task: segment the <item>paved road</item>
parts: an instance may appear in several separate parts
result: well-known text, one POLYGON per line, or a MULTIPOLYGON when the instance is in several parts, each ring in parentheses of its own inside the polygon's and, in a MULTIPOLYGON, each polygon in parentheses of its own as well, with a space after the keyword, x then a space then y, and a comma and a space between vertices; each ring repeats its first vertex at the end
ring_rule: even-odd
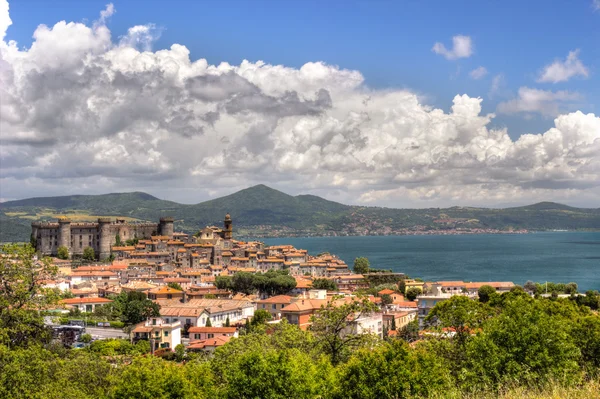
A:
POLYGON ((92 338, 106 339, 107 338, 124 338, 128 339, 129 337, 124 331, 120 329, 106 328, 86 327, 86 333, 92 335, 92 338))

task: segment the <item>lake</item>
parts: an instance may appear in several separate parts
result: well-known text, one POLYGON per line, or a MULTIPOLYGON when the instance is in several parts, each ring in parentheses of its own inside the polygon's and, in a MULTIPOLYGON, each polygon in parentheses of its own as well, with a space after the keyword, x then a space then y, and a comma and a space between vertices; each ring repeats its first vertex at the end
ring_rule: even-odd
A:
POLYGON ((283 238, 263 239, 267 245, 291 244, 300 249, 306 249, 312 255, 327 251, 340 257, 351 267, 355 258, 362 256, 369 258, 372 267, 405 273, 411 277, 429 280, 507 281, 522 285, 528 280, 539 282, 576 282, 582 292, 591 289, 600 290, 600 232, 544 232, 518 235, 500 234, 437 236, 386 236, 283 238))

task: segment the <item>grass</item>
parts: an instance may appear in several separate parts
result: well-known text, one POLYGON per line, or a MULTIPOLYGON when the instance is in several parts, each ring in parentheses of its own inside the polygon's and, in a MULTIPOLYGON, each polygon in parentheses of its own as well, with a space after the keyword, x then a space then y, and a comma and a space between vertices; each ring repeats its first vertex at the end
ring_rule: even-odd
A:
POLYGON ((600 379, 594 379, 577 386, 567 387, 563 386, 558 383, 551 383, 543 387, 530 388, 521 386, 503 389, 498 392, 486 391, 480 392, 466 393, 457 389, 446 392, 442 394, 435 394, 430 398, 435 399, 531 399, 600 399, 600 379))
MULTIPOLYGON (((71 210, 64 212, 57 212, 53 209, 42 209, 35 213, 21 212, 5 212, 6 215, 10 217, 16 217, 22 219, 34 220, 51 219, 56 219, 60 217, 67 217, 75 222, 80 222, 95 221, 101 217, 109 217, 115 220, 115 216, 94 215, 90 214, 84 210, 71 210)), ((117 218, 126 220, 128 222, 140 221, 140 219, 132 217, 120 216, 117 218)))

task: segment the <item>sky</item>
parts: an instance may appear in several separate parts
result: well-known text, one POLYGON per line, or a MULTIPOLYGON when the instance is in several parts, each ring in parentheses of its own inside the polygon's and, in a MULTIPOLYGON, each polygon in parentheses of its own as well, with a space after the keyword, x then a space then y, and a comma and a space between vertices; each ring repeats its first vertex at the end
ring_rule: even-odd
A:
POLYGON ((577 206, 599 207, 600 199, 600 0, 475 2, 469 1, 226 1, 222 2, 134 1, 12 1, 0 0, 0 200, 39 196, 144 191, 164 199, 193 204, 263 183, 291 194, 313 194, 344 203, 393 207, 508 206, 551 200, 577 206))

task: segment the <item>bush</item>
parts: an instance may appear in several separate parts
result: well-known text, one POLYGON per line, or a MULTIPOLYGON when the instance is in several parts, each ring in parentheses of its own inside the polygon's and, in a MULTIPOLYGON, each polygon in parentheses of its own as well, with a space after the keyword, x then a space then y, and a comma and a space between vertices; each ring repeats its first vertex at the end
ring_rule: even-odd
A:
POLYGON ((65 260, 69 258, 69 255, 68 248, 64 246, 59 246, 57 250, 57 256, 60 260, 61 259, 65 260))
POLYGON ((125 327, 125 323, 120 321, 111 321, 110 323, 110 327, 115 328, 121 329, 125 327))

